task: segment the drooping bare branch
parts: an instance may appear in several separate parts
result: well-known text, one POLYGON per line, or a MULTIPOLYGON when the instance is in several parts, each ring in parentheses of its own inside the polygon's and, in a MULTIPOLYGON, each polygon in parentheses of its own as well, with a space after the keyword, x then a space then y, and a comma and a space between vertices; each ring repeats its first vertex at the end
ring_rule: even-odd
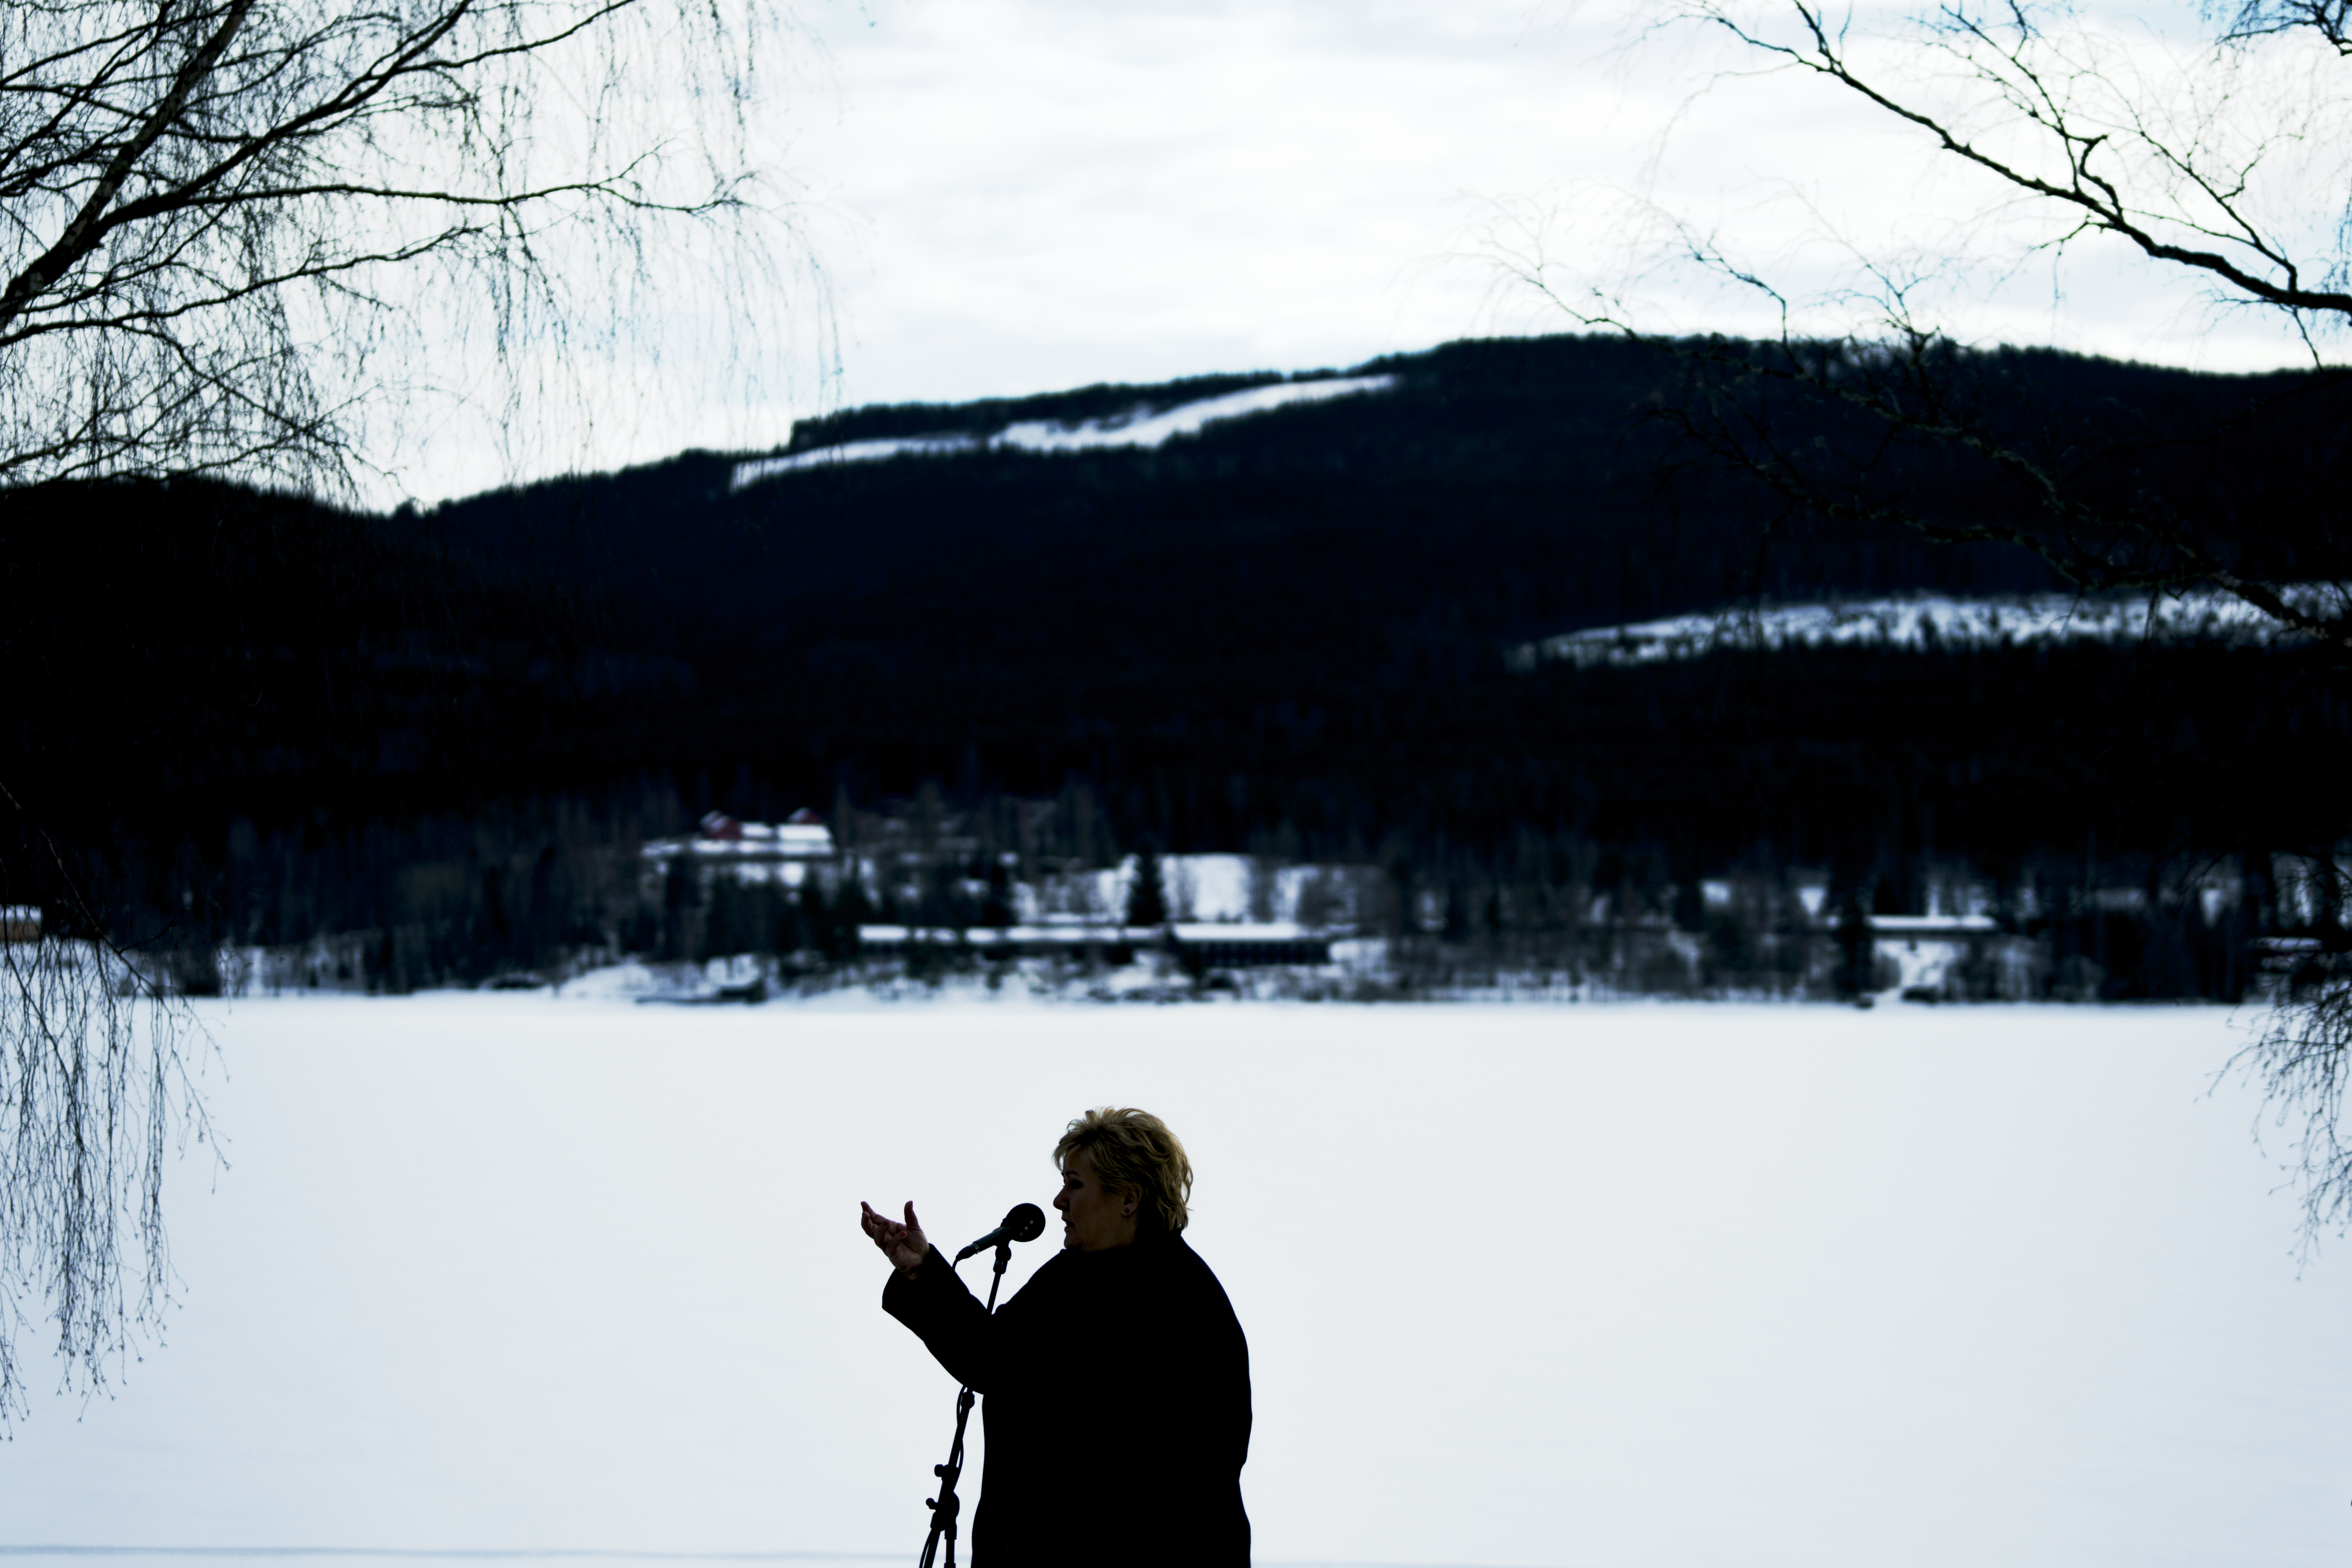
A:
POLYGON ((2249 210, 2242 167, 2217 170, 2186 145, 2175 143, 2126 110, 2111 119, 2077 108, 2076 91, 2099 75, 2059 51, 2049 35, 2022 7, 2007 7, 1997 21, 1959 0, 1940 8, 1928 26, 1928 37, 2008 113, 1996 117, 2002 131, 2031 132, 2022 145, 2044 155, 2040 168, 1963 126, 1950 112, 1926 108, 1858 64, 1847 36, 1813 0, 1786 0, 1794 38, 1769 34, 1746 13, 1709 4, 1695 14, 1748 50, 1832 82, 1922 133, 1942 151, 2019 193, 2073 214, 2082 232, 2105 233, 2130 243, 2148 258, 2212 279, 2245 301, 2288 310, 2352 315, 2352 292, 2307 283, 2312 271, 2249 210), (2200 198, 2210 218, 2155 193, 2138 191, 2119 151, 2126 145, 2138 160, 2178 175, 2200 198))
MULTIPOLYGON (((213 1049, 184 1002, 161 987, 152 969, 103 936, 72 941, 20 928, 26 879, 0 876, 0 904, 10 910, 0 935, 0 1430, 26 1411, 26 1373, 16 1354, 37 1318, 47 1318, 68 1385, 97 1392, 172 1304, 173 1279, 162 1205, 165 1168, 194 1143, 218 1158, 194 1076, 213 1049)), ((89 931, 98 913, 79 903, 57 846, 27 824, 16 798, 0 786, 0 815, 11 835, 47 863, 52 877, 32 879, 63 894, 76 924, 89 931)))
POLYGON ((2346 1090, 2352 1082, 2352 988, 2344 952, 2317 952, 2295 973, 2279 977, 2287 995, 2264 1017, 2256 1038, 2232 1058, 2228 1068, 2260 1088, 2266 1123, 2287 1136, 2293 1151, 2286 1169, 2302 1205, 2306 1250, 2324 1235, 2352 1229, 2352 1145, 2344 1119, 2346 1090))
MULTIPOLYGON (((2231 17, 2222 33, 2223 40, 2232 43, 2306 31, 2319 37, 2341 55, 2352 56, 2352 4, 2345 0, 2249 0, 2228 13, 2231 17)), ((2209 5, 2208 16, 2224 11, 2226 7, 2209 5)))

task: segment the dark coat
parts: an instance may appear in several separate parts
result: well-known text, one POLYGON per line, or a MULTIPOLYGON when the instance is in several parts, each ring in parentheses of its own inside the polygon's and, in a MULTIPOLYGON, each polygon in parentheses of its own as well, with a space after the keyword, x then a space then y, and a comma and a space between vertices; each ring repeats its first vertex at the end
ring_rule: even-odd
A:
POLYGON ((911 1279, 894 1272, 882 1298, 885 1310, 914 1331, 950 1373, 984 1395, 985 1458, 980 1500, 971 1526, 972 1568, 1169 1564, 1169 1568, 1246 1568, 1251 1534, 1239 1488, 1252 1423, 1246 1340, 1217 1278, 1181 1237, 1157 1234, 1105 1252, 1058 1251, 992 1319, 935 1247, 911 1279))

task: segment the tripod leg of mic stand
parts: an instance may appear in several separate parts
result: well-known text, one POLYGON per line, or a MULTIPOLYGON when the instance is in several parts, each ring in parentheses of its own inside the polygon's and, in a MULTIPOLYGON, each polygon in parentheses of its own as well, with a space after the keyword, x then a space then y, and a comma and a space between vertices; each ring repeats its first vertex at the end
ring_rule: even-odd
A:
POLYGON ((943 1507, 935 1507, 934 1522, 919 1561, 921 1568, 933 1568, 940 1545, 943 1539, 946 1546, 945 1568, 955 1568, 956 1514, 959 1501, 950 1495, 943 1507))
MULTIPOLYGON (((919 1560, 919 1568, 933 1568, 942 1537, 946 1543, 945 1568, 955 1568, 955 1544, 961 1504, 956 1489, 962 1465, 966 1424, 975 1398, 971 1387, 960 1390, 954 1435, 948 1464, 933 1467, 942 1485, 939 1497, 925 1500, 933 1510, 931 1527, 919 1560)), ((998 1292, 1012 1253, 1009 1240, 996 1245, 992 1281, 984 1311, 992 1317, 998 1292)))

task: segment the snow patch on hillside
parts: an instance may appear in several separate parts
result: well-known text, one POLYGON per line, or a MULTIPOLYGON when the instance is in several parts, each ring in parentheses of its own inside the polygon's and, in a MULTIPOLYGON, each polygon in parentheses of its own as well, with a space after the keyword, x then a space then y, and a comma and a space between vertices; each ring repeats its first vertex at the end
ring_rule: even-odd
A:
POLYGON ((742 462, 734 469, 730 489, 738 490, 764 479, 810 468, 908 457, 955 455, 984 450, 1019 450, 1052 453, 1117 447, 1156 448, 1175 437, 1195 435, 1211 423, 1250 416, 1279 408, 1392 390, 1396 380, 1391 374, 1268 384, 1158 410, 1142 404, 1120 416, 1067 425, 1045 421, 1018 422, 985 438, 960 433, 856 441, 793 455, 742 462))
MULTIPOLYGON (((1979 597, 1920 595, 1779 605, 1686 616, 1581 630, 1513 647, 1504 653, 1509 667, 1526 671, 1545 661, 1568 661, 1580 667, 1623 667, 1702 657, 1717 651, 1858 647, 1913 648, 2020 646, 2079 641, 2210 641, 2234 646, 2265 646, 2293 635, 2242 599, 2215 594, 2180 596, 2046 594, 1979 597)), ((2307 584, 2284 586, 2281 595, 2296 609, 2333 616, 2347 613, 2347 595, 2333 584, 2307 584)))

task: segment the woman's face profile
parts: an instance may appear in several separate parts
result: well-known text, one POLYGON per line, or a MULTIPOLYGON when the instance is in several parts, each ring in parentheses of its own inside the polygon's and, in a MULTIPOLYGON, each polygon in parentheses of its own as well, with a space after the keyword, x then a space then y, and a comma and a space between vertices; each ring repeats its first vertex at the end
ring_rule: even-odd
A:
POLYGON ((1065 1168, 1062 1187, 1054 1201, 1054 1207, 1063 1214, 1063 1248, 1082 1251, 1098 1251, 1132 1244, 1137 1229, 1135 1198, 1106 1189, 1097 1176, 1089 1150, 1077 1150, 1065 1168))

